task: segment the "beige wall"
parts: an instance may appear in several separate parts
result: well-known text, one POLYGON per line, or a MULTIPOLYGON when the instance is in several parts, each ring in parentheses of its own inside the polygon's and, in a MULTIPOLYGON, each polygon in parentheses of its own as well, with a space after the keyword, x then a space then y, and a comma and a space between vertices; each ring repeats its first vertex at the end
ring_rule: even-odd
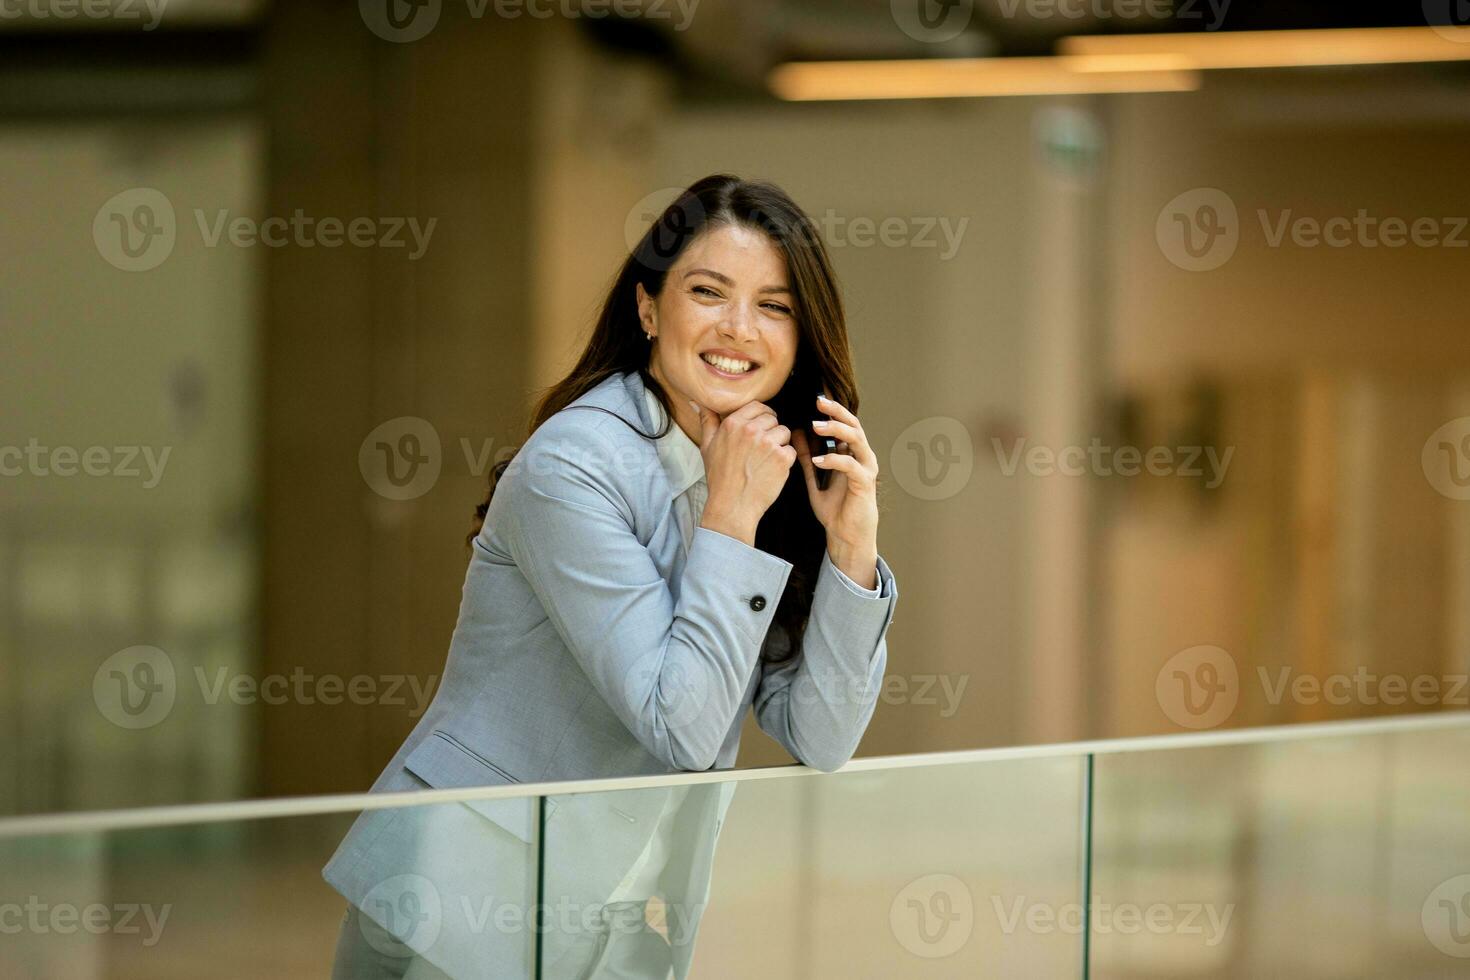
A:
MULTIPOLYGON (((252 791, 253 746, 248 711, 191 697, 196 669, 253 670, 256 551, 252 510, 258 459, 254 426, 259 366, 253 348, 261 256, 226 244, 208 248, 195 218, 254 213, 259 204, 263 133, 245 113, 205 119, 153 118, 106 122, 85 118, 8 124, 0 136, 0 213, 5 214, 0 270, 0 448, 44 450, 28 464, 6 452, 0 494, 0 811, 25 812, 240 797, 252 791), (181 693, 165 724, 130 731, 114 723, 94 696, 93 677, 118 653, 141 645, 161 650, 181 693), (156 265, 140 270, 119 269, 110 222, 95 240, 92 227, 99 212, 131 215, 136 187, 156 190, 172 210, 173 248, 151 238, 156 265)), ((164 205, 153 211, 158 228, 170 225, 164 205)))
MULTIPOLYGON (((295 664, 346 677, 409 673, 425 685, 438 678, 454 625, 467 555, 463 543, 474 504, 484 495, 485 474, 472 472, 459 443, 519 440, 528 401, 530 351, 531 203, 526 191, 535 170, 529 121, 536 46, 524 24, 470 20, 450 4, 434 32, 416 44, 388 45, 361 28, 351 7, 327 14, 308 4, 278 10, 269 51, 269 107, 273 146, 270 208, 352 216, 397 215, 439 219, 426 253, 411 263, 403 251, 298 249, 272 254, 266 331, 265 654, 268 671, 288 673, 295 664), (359 445, 378 424, 403 415, 421 416, 436 429, 441 444, 442 471, 432 489, 413 500, 394 501, 371 492, 357 466, 359 445)), ((412 725, 411 706, 279 705, 268 716, 261 750, 263 789, 269 794, 359 790, 369 783, 412 725)))
POLYGON ((1111 358, 1106 366, 1116 388, 1158 405, 1200 376, 1222 391, 1222 441, 1237 450, 1228 480, 1208 513, 1191 507, 1180 495, 1140 492, 1118 507, 1107 529, 1107 586, 1112 593, 1106 735, 1175 729, 1154 699, 1154 675, 1173 652, 1202 643, 1225 647, 1242 668, 1241 704, 1227 724, 1263 724, 1423 709, 1268 701, 1256 670, 1350 674, 1354 669, 1440 676, 1465 671, 1465 505, 1436 493, 1422 472, 1419 452, 1430 432, 1464 412, 1470 357, 1463 288, 1469 248, 1270 247, 1256 211, 1301 216, 1470 216, 1470 191, 1450 176, 1470 154, 1463 114, 1445 113, 1436 86, 1348 75, 1328 83, 1309 76, 1221 76, 1194 95, 1115 99, 1113 141, 1111 358), (1240 243, 1233 257, 1213 271, 1189 272, 1171 265, 1155 240, 1155 217, 1174 195, 1202 185, 1227 191, 1240 211, 1240 243))

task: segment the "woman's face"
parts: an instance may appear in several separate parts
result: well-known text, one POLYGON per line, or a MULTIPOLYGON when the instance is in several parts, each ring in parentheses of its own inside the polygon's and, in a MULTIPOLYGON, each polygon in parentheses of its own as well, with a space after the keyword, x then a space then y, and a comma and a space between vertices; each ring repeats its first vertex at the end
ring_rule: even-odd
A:
POLYGON ((706 229, 687 246, 668 273, 659 297, 650 297, 640 284, 636 289, 643 330, 654 334, 649 371, 669 392, 678 424, 698 443, 700 430, 697 416, 687 402, 691 399, 722 417, 753 401, 767 402, 779 392, 794 367, 798 341, 798 329, 784 255, 765 233, 739 225, 720 224, 706 229), (719 365, 709 363, 711 358, 724 359, 719 365))

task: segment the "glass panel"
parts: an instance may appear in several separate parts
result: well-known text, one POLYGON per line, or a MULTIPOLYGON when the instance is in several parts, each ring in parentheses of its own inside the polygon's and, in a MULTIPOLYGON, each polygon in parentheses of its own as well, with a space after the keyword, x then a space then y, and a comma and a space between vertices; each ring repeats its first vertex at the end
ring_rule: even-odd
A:
POLYGON ((1095 771, 1092 954, 1093 978, 1294 976, 1299 978, 1355 976, 1464 977, 1470 958, 1470 729, 1289 740, 1272 743, 1098 756, 1095 771))
POLYGON ((696 785, 683 792, 660 789, 572 794, 548 800, 543 897, 549 908, 560 908, 545 937, 545 978, 603 975, 664 977, 670 963, 692 962, 691 977, 835 977, 1076 976, 1081 966, 1081 815, 1085 761, 1079 756, 792 777, 696 785))
POLYGON ((0 977, 80 980, 167 980, 204 977, 297 978, 400 976, 427 978, 454 976, 530 977, 535 940, 531 914, 536 884, 535 819, 534 798, 425 805, 365 812, 354 830, 354 813, 0 840, 0 977), (347 891, 361 910, 351 907, 337 888, 347 891), (331 858, 330 885, 322 876, 331 858))

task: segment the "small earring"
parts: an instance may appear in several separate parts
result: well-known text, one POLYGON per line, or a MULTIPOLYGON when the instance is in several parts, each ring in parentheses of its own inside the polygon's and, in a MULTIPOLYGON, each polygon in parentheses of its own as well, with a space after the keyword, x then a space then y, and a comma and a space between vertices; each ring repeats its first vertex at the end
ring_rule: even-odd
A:
POLYGON ((645 332, 646 337, 649 342, 653 342, 654 336, 651 332, 645 332))

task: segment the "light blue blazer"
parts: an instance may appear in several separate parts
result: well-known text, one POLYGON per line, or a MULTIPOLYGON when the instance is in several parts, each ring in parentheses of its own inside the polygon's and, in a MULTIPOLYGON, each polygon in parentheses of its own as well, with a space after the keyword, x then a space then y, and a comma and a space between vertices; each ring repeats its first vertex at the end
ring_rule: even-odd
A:
MULTIPOLYGON (((860 592, 824 553, 801 651, 781 666, 761 663, 761 653, 789 650, 789 637, 773 621, 792 563, 713 530, 697 526, 687 550, 676 519, 673 483, 655 447, 609 411, 652 435, 661 420, 650 418, 640 375, 635 371, 609 377, 542 424, 515 455, 500 480, 471 556, 446 666, 431 705, 371 788, 374 792, 643 775, 734 766, 744 717, 753 705, 760 727, 803 764, 831 772, 851 758, 875 709, 886 664, 886 639, 899 593, 890 567, 878 557, 879 595, 860 592)), ((452 976, 523 975, 529 972, 534 931, 491 921, 485 913, 503 903, 535 899, 536 817, 533 800, 504 800, 363 812, 322 873, 355 906, 452 976)), ((543 934, 542 963, 548 977, 598 940, 589 923, 649 841, 669 792, 661 789, 564 797, 547 802, 542 898, 555 896, 584 913, 578 924, 543 934)), ((697 922, 708 895, 711 855, 734 784, 695 786, 680 812, 680 841, 660 878, 678 977, 686 974, 697 922)))

